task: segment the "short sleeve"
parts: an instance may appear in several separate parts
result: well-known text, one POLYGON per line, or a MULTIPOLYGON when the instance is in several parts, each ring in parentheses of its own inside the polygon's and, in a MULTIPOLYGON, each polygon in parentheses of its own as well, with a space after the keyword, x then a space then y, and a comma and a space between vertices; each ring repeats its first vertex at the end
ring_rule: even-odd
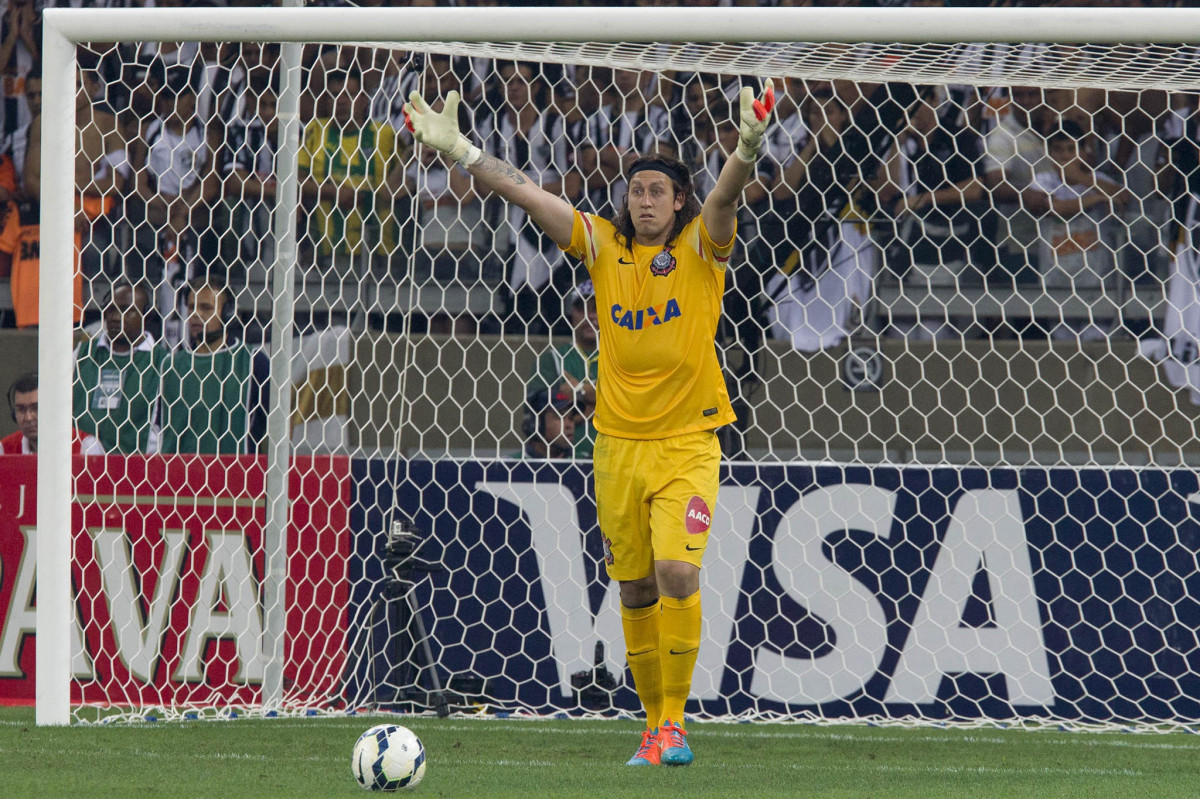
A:
POLYGON ((592 215, 576 210, 570 245, 564 250, 567 254, 582 260, 587 268, 591 269, 597 258, 599 250, 597 238, 598 234, 597 218, 592 215))
POLYGON ((702 254, 711 257, 715 267, 722 271, 727 267, 736 242, 736 218, 734 231, 728 242, 720 244, 713 241, 704 222, 702 214, 697 216, 699 238, 702 254))

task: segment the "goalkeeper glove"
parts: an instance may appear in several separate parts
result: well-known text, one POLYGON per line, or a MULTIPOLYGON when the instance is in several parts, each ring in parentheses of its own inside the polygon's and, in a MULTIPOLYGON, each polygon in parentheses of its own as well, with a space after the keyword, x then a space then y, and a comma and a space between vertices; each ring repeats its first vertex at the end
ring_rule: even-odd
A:
POLYGON ((756 160, 765 130, 769 123, 771 114, 775 104, 775 97, 772 79, 767 79, 762 100, 755 99, 751 87, 743 87, 740 94, 740 125, 739 140, 736 153, 743 162, 752 163, 756 160))
POLYGON ((481 150, 470 142, 459 130, 457 113, 460 97, 457 91, 451 91, 447 94, 442 113, 434 112, 421 95, 415 91, 410 95, 410 102, 404 105, 406 127, 412 132, 416 140, 445 154, 466 168, 481 158, 481 150))

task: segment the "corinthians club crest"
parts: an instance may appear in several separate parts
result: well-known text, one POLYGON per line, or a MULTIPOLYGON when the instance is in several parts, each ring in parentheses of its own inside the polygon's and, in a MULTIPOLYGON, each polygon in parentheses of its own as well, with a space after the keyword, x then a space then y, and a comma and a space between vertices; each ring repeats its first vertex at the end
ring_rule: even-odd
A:
POLYGON ((674 247, 671 245, 666 245, 662 252, 655 255, 650 264, 650 271, 655 276, 667 276, 675 269, 677 264, 676 259, 670 252, 674 247))

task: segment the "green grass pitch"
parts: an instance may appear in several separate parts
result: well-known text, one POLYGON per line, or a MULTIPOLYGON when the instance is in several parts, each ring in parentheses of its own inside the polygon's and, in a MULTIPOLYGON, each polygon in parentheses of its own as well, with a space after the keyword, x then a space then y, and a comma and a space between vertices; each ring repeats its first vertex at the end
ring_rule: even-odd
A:
POLYGON ((375 716, 298 719, 244 719, 38 728, 30 708, 0 708, 0 794, 6 798, 67 796, 112 797, 328 797, 364 795, 350 774, 350 754, 358 734, 374 724, 391 719, 416 731, 429 755, 426 778, 412 796, 484 798, 500 797, 669 797, 734 799, 762 797, 911 797, 922 799, 945 797, 1200 797, 1200 736, 1018 730, 693 723, 689 728, 697 763, 684 769, 624 767, 639 739, 639 724, 628 721, 546 721, 375 716))

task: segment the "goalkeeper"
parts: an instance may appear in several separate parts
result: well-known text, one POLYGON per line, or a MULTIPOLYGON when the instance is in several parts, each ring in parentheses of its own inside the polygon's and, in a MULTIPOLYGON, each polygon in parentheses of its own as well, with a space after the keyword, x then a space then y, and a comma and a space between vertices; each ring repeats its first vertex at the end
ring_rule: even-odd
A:
POLYGON ((696 197, 693 178, 681 161, 658 155, 641 155, 627 170, 628 190, 620 211, 612 221, 575 210, 565 200, 544 191, 513 166, 481 152, 458 129, 459 93, 450 91, 439 114, 416 92, 405 106, 406 123, 418 142, 444 153, 464 167, 477 184, 520 206, 561 249, 585 262, 595 289, 600 320, 594 464, 598 519, 610 578, 618 580, 628 664, 647 717, 647 728, 630 765, 688 765, 694 758, 682 723, 701 637, 700 565, 713 521, 721 453, 714 429, 735 421, 714 346, 728 261, 733 250, 738 206, 756 159, 774 104, 773 84, 768 79, 761 101, 746 87, 740 93, 740 141, 703 203, 696 197))

